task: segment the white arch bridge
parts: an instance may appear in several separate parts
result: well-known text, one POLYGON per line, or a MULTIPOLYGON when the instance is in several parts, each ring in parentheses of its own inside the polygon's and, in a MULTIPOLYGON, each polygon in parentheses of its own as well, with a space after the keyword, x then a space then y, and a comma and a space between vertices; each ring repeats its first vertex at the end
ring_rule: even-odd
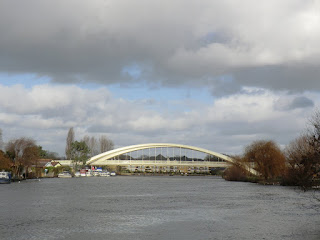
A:
MULTIPOLYGON (((105 165, 110 166, 120 166, 128 168, 130 170, 147 170, 144 168, 150 168, 151 171, 164 170, 162 169, 180 170, 185 169, 208 170, 212 168, 226 168, 234 161, 231 157, 209 150, 197 147, 179 144, 165 143, 148 143, 146 144, 133 145, 119 148, 102 153, 91 158, 87 162, 87 164, 93 166, 101 166, 105 165)), ((250 172, 254 171, 253 169, 249 169, 250 172)))

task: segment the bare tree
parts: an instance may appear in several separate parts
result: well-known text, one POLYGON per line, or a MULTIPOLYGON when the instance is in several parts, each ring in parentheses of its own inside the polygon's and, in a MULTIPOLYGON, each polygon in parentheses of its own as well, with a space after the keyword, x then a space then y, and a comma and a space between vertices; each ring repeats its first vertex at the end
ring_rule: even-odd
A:
POLYGON ((306 167, 311 169, 313 175, 312 179, 309 180, 312 181, 308 184, 311 186, 317 185, 318 187, 320 184, 320 109, 317 109, 311 117, 309 121, 308 136, 309 134, 308 142, 312 149, 313 149, 312 156, 310 153, 310 157, 304 161, 306 163, 304 163, 306 167))
POLYGON ((315 150, 310 143, 310 135, 302 135, 296 139, 291 142, 285 149, 285 153, 288 165, 287 173, 285 180, 285 184, 292 185, 296 185, 302 187, 305 191, 312 186, 312 180, 314 175, 313 158, 315 154, 315 150))
MULTIPOLYGON (((312 117, 311 116, 310 121, 309 128, 307 129, 309 137, 309 141, 308 142, 314 150, 314 154, 313 158, 314 164, 319 166, 320 162, 320 110, 316 110, 312 117)), ((318 170, 320 170, 319 167, 318 170)))
POLYGON ((253 162, 255 170, 259 172, 266 180, 271 179, 282 176, 285 171, 285 156, 275 142, 271 141, 260 140, 254 142, 250 145, 245 148, 244 159, 248 162, 253 162))
POLYGON ((9 141, 6 146, 6 150, 7 154, 13 162, 14 163, 15 173, 18 176, 22 175, 21 174, 22 169, 24 168, 26 169, 26 173, 28 173, 28 170, 29 166, 33 164, 38 158, 39 154, 38 147, 37 148, 35 141, 32 139, 23 137, 21 138, 9 141))
POLYGON ((303 190, 307 190, 318 184, 320 171, 320 112, 318 109, 309 120, 309 125, 306 133, 293 141, 286 147, 286 157, 289 164, 286 180, 286 184, 296 185, 300 186, 303 190))
POLYGON ((75 135, 73 127, 71 127, 68 132, 68 133, 66 141, 66 148, 65 150, 66 158, 70 160, 72 157, 72 144, 74 141, 75 135))
POLYGON ((2 133, 2 129, 0 129, 0 150, 4 149, 3 148, 3 142, 2 133))
POLYGON ((245 181, 248 179, 249 173, 246 169, 246 163, 245 163, 243 158, 239 156, 234 156, 232 157, 234 161, 233 161, 232 165, 225 170, 223 175, 224 179, 228 180, 229 181, 245 181))
POLYGON ((112 140, 103 135, 104 136, 100 136, 99 141, 100 149, 100 153, 101 153, 114 149, 114 144, 112 140))
POLYGON ((89 149, 89 156, 91 157, 96 155, 99 154, 99 150, 98 141, 94 138, 96 137, 89 137, 87 134, 85 137, 84 135, 83 141, 85 142, 89 149))
POLYGON ((1 150, 0 151, 0 170, 4 169, 6 170, 10 170, 12 165, 12 162, 5 153, 1 150))

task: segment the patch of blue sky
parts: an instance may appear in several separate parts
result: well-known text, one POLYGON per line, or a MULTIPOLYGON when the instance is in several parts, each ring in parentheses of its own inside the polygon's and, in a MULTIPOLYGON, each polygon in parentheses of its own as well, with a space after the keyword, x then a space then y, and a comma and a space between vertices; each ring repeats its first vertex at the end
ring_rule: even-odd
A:
POLYGON ((20 85, 22 85, 27 88, 31 88, 36 85, 49 83, 51 78, 43 76, 39 76, 35 74, 16 74, 0 73, 0 84, 7 86, 20 85))
POLYGON ((165 87, 151 87, 146 84, 141 84, 145 81, 142 80, 144 72, 148 72, 152 71, 152 67, 144 64, 133 62, 123 68, 121 74, 128 77, 132 80, 139 80, 140 84, 135 84, 130 84, 127 86, 115 84, 109 87, 111 91, 118 94, 124 98, 132 100, 143 99, 154 99, 158 101, 172 101, 184 99, 192 99, 194 98, 200 101, 205 102, 212 101, 212 97, 209 91, 203 88, 197 88, 171 87, 173 88, 165 87))
POLYGON ((187 102, 196 101, 205 104, 211 103, 213 100, 212 96, 208 90, 204 88, 190 88, 182 87, 152 87, 147 84, 143 84, 144 81, 142 80, 144 73, 152 71, 152 67, 144 64, 134 63, 129 64, 123 68, 121 74, 125 77, 127 77, 134 81, 140 80, 138 84, 118 84, 114 84, 108 87, 115 97, 127 99, 133 101, 140 101, 142 102, 148 100, 150 108, 154 108, 158 105, 159 110, 169 109, 173 111, 177 110, 181 110, 182 107, 184 111, 189 111, 187 102))
MULTIPOLYGON (((191 111, 190 103, 195 102, 205 104, 211 104, 214 100, 209 90, 205 88, 195 88, 179 87, 175 88, 165 87, 159 87, 153 88, 145 84, 122 84, 120 83, 109 85, 94 83, 83 82, 81 83, 69 83, 74 84, 84 89, 97 89, 105 86, 112 94, 114 98, 122 98, 131 101, 145 102, 151 104, 145 104, 145 108, 150 108, 161 111, 169 110, 172 111, 191 111)), ((31 88, 36 85, 47 84, 53 85, 58 83, 52 82, 50 78, 45 76, 39 76, 35 74, 14 74, 0 73, 0 84, 7 86, 22 85, 26 88, 31 88)), ((124 71, 133 78, 138 78, 141 73, 138 66, 132 65, 124 71)))
POLYGON ((150 100, 150 108, 155 108, 160 111, 168 110, 175 111, 188 111, 192 110, 189 103, 191 102, 195 102, 207 105, 212 104, 213 100, 212 96, 208 90, 204 88, 170 88, 166 87, 156 88, 150 88, 141 86, 137 87, 122 87, 118 84, 113 85, 108 87, 108 88, 115 98, 121 98, 126 99, 132 101, 141 101, 150 100))
POLYGON ((143 67, 136 63, 132 63, 134 64, 131 64, 127 66, 125 66, 122 70, 121 74, 125 76, 126 75, 133 79, 139 79, 141 76, 143 69, 143 67))
POLYGON ((201 37, 198 41, 201 47, 205 47, 212 44, 216 43, 221 44, 225 44, 230 41, 230 40, 226 34, 222 32, 208 32, 207 34, 201 37))

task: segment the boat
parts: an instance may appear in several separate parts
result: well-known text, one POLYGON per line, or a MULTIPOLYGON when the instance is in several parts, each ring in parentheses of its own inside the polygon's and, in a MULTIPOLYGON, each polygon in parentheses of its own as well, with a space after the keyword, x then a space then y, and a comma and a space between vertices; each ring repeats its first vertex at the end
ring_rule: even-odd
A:
POLYGON ((110 175, 110 173, 108 172, 101 172, 100 175, 102 177, 109 177, 110 175))
POLYGON ((87 173, 86 171, 86 177, 89 177, 93 176, 89 170, 87 173))
POLYGON ((86 170, 85 169, 81 169, 80 171, 80 175, 81 177, 85 177, 86 175, 86 170))
POLYGON ((81 175, 82 174, 78 171, 74 173, 76 174, 73 176, 77 177, 80 177, 81 175))
POLYGON ((110 174, 110 176, 116 176, 116 172, 112 171, 110 174))
POLYGON ((72 176, 68 171, 64 171, 64 172, 58 174, 58 177, 61 178, 72 178, 72 176))
POLYGON ((0 183, 9 184, 11 183, 11 174, 10 172, 2 171, 0 173, 0 183))

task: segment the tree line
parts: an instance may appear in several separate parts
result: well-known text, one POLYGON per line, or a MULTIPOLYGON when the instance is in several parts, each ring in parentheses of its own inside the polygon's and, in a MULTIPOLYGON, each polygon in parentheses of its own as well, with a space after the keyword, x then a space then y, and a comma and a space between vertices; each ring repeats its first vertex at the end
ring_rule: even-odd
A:
MULTIPOLYGON (((14 176, 21 176, 22 171, 27 175, 31 167, 37 167, 39 159, 51 159, 55 160, 59 159, 63 159, 63 157, 59 157, 57 153, 46 150, 44 150, 42 146, 36 144, 36 142, 33 138, 22 137, 10 140, 6 143, 3 142, 2 137, 2 131, 0 128, 0 170, 5 170, 12 171, 14 176)), ((113 149, 114 145, 113 141, 106 136, 102 135, 97 139, 94 137, 84 136, 82 140, 79 141, 75 140, 75 133, 74 133, 73 127, 69 129, 66 140, 66 150, 65 148, 66 159, 73 160, 77 164, 85 164, 88 158, 103 152, 113 149)))
POLYGON ((272 182, 270 183, 279 182, 284 185, 289 185, 300 186, 302 189, 307 190, 320 185, 320 111, 316 110, 309 120, 307 128, 299 137, 293 140, 282 151, 278 144, 271 140, 258 140, 245 147, 243 155, 233 156, 235 161, 232 167, 228 168, 224 173, 224 177, 226 180, 237 181, 255 181, 272 182), (248 168, 252 168, 260 174, 259 176, 254 176, 248 172, 248 168))

